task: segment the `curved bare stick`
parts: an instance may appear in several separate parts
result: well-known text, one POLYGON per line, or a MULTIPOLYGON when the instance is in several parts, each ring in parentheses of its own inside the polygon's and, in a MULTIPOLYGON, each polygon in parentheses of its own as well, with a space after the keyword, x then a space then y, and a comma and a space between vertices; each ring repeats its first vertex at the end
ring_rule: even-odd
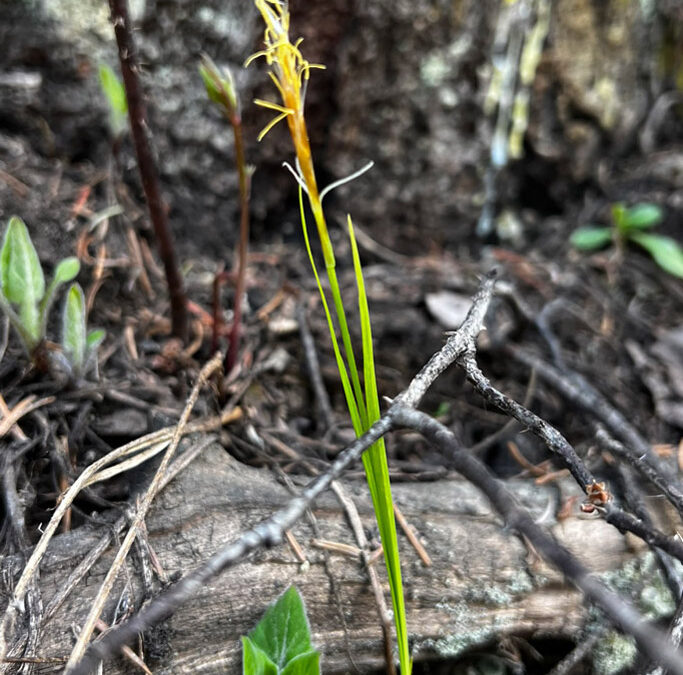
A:
POLYGON ((302 515, 316 497, 370 446, 400 422, 420 431, 440 448, 449 451, 455 459, 459 471, 483 491, 512 528, 525 534, 539 551, 556 566, 616 623, 636 638, 644 651, 654 656, 675 674, 683 675, 683 658, 667 641, 663 633, 652 628, 625 602, 593 578, 577 560, 539 527, 524 510, 519 507, 504 486, 491 475, 481 462, 459 450, 452 432, 427 416, 413 409, 433 382, 447 366, 459 357, 474 351, 474 341, 481 328, 493 287, 493 276, 489 275, 482 284, 463 326, 450 336, 443 348, 433 356, 404 393, 399 396, 387 412, 366 434, 355 441, 341 454, 326 473, 318 477, 297 497, 291 500, 288 505, 225 546, 205 563, 158 597, 149 605, 130 620, 113 629, 100 640, 89 647, 82 661, 69 671, 69 675, 85 675, 95 669, 98 662, 116 654, 121 646, 146 629, 171 615, 208 580, 257 549, 280 544, 286 531, 302 515))
POLYGON ((566 549, 534 522, 528 512, 520 507, 503 482, 493 476, 481 461, 470 454, 462 452, 455 436, 451 431, 429 416, 419 411, 399 407, 391 411, 396 425, 406 426, 419 432, 439 449, 448 453, 456 471, 482 491, 494 507, 503 517, 508 526, 528 538, 537 551, 557 568, 613 621, 625 632, 631 634, 644 652, 673 673, 683 673, 683 654, 672 646, 663 633, 641 618, 639 614, 617 594, 609 590, 600 582, 566 549))

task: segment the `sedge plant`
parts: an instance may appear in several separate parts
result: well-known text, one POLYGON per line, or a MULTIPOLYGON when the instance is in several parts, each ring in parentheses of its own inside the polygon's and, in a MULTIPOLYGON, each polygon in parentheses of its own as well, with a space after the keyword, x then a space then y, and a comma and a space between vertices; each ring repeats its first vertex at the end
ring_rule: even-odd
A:
MULTIPOLYGON (((353 263, 358 294, 358 314, 361 326, 363 386, 348 326, 347 313, 336 272, 336 260, 323 209, 323 198, 328 190, 344 181, 338 182, 321 191, 318 187, 304 113, 304 100, 311 69, 325 67, 305 60, 299 49, 301 38, 292 44, 289 37, 289 12, 287 3, 279 0, 254 0, 265 23, 265 48, 250 57, 245 65, 263 56, 269 68, 269 75, 280 95, 281 104, 257 99, 256 104, 278 113, 259 135, 259 140, 281 120, 286 120, 292 139, 296 157, 296 171, 290 167, 299 184, 301 221, 308 255, 321 297, 343 390, 355 434, 360 437, 381 416, 375 374, 371 326, 360 260, 350 216, 348 221, 353 263), (305 217, 304 192, 311 210, 321 245, 325 271, 332 297, 332 310, 329 305, 313 255, 305 217), (337 336, 337 329, 341 338, 341 347, 337 336)), ((384 440, 380 439, 362 457, 382 542, 392 598, 401 670, 404 675, 410 675, 412 664, 409 651, 401 571, 391 489, 384 440)))

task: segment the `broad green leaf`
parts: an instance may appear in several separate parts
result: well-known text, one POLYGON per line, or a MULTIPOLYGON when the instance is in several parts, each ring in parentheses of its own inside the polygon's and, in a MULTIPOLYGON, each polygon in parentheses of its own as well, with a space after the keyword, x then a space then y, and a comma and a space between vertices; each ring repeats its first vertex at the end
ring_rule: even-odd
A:
POLYGON ((89 350, 96 349, 103 341, 106 335, 106 331, 102 329, 96 329, 88 333, 86 340, 86 345, 89 350))
POLYGON ((58 283, 67 283, 76 278, 80 270, 80 261, 75 257, 70 257, 61 261, 57 266, 54 273, 54 280, 58 283))
POLYGON ((291 660, 281 672, 282 675, 320 675, 320 655, 318 651, 312 651, 300 655, 291 660))
POLYGON ((582 250, 594 250, 603 247, 611 241, 612 235, 611 229, 607 227, 601 227, 585 226, 577 229, 573 232, 570 238, 570 243, 576 248, 582 250))
POLYGON ((45 294, 45 282, 38 256, 25 224, 19 217, 12 217, 9 222, 0 254, 0 281, 2 285, 2 292, 9 301, 18 304, 23 304, 32 301, 35 306, 45 294))
POLYGON ((634 232, 629 235, 629 239, 635 242, 647 250, 659 266, 667 272, 682 279, 683 277, 683 250, 679 244, 673 239, 669 237, 638 232, 634 232))
POLYGON ((45 280, 38 256, 25 224, 19 217, 11 217, 0 252, 0 282, 2 286, 2 293, 9 302, 19 304, 19 320, 22 334, 29 352, 36 346, 42 337, 40 317, 38 305, 45 292, 45 280))
POLYGON ((261 649, 257 646, 247 637, 242 636, 243 654, 243 675, 278 675, 278 670, 276 666, 261 649))
POLYGON ((660 223, 663 217, 663 211, 658 205, 650 203, 640 203, 626 210, 623 224, 625 229, 648 229, 660 223))
POLYGON ((310 635, 308 624, 302 599, 296 588, 292 585, 266 612, 262 619, 249 634, 249 639, 266 654, 271 661, 281 670, 285 667, 287 663, 299 655, 311 651, 310 635))
POLYGON ((85 301, 83 292, 79 284, 75 283, 68 290, 62 318, 62 347, 77 376, 82 373, 86 355, 86 332, 85 301))

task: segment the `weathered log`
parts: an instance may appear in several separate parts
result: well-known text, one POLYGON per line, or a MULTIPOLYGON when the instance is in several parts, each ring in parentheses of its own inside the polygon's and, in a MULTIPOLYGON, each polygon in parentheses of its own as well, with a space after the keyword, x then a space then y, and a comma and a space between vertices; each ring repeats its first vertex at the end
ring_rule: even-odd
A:
MULTIPOLYGON (((468 484, 457 478, 431 483, 407 483, 395 485, 395 500, 406 517, 416 526, 434 564, 426 568, 405 539, 401 538, 409 629, 416 659, 451 655, 512 635, 575 638, 587 619, 580 594, 568 586, 516 538, 506 531, 483 497, 468 484)), ((325 673, 349 672, 355 666, 362 671, 382 665, 383 654, 380 621, 365 571, 357 558, 332 553, 328 567, 339 595, 334 594, 322 551, 311 545, 312 526, 304 520, 293 530, 311 565, 302 565, 287 546, 261 552, 218 577, 161 627, 145 637, 146 658, 155 673, 238 672, 241 657, 239 637, 252 629, 269 603, 293 582, 305 597, 315 644, 322 650, 325 673)), ((267 471, 241 465, 214 444, 159 496, 147 523, 150 544, 170 577, 188 572, 240 532, 284 504, 291 494, 267 471)), ((597 573, 613 570, 635 555, 626 539, 599 519, 571 517, 558 524, 551 515, 559 508, 558 487, 539 487, 527 480, 513 484, 522 504, 553 524, 555 535, 597 573), (599 552, 588 542, 599 542, 599 552)), ((113 555, 112 546, 44 629, 39 656, 66 657, 73 643, 73 627, 81 624, 113 555)), ((40 588, 45 606, 69 574, 103 533, 95 527, 84 527, 53 539, 41 566, 40 588)), ((337 497, 328 493, 317 502, 314 513, 323 539, 356 545, 337 497)), ((127 600, 137 609, 143 598, 139 561, 133 556, 111 596, 103 618, 110 621, 128 582, 134 593, 127 600)), ((348 482, 345 489, 352 495, 365 525, 371 532, 375 526, 366 485, 348 482)), ((122 660, 107 665, 106 673, 128 673, 131 667, 122 660)), ((562 485, 563 494, 576 488, 562 485)), ((8 558, 5 569, 17 563, 8 558)))

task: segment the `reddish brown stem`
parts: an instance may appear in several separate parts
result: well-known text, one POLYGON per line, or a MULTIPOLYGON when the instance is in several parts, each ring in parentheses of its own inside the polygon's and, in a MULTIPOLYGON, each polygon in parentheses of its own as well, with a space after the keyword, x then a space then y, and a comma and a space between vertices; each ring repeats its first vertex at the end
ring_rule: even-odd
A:
POLYGON ((223 324, 220 311, 221 297, 220 289, 223 283, 227 280, 228 276, 221 266, 214 276, 213 284, 212 299, 212 316, 213 320, 212 333, 212 354, 219 350, 219 336, 221 336, 223 324))
POLYGON ((235 159, 238 170, 239 180, 240 206, 240 236, 236 272, 237 277, 234 300, 233 313, 233 321, 229 339, 229 345, 225 361, 225 372, 229 373, 235 365, 239 351, 241 329, 242 301, 245 285, 246 262, 249 231, 249 202, 250 178, 246 163, 241 121, 239 113, 235 111, 228 117, 233 128, 235 148, 235 159))
POLYGON ((127 100, 132 137, 142 184, 161 257, 164 267, 170 300, 172 332, 175 336, 186 342, 188 334, 188 322, 185 294, 172 239, 161 194, 159 178, 147 131, 146 112, 140 80, 138 75, 139 71, 126 0, 109 0, 110 10, 116 38, 122 74, 127 100))

